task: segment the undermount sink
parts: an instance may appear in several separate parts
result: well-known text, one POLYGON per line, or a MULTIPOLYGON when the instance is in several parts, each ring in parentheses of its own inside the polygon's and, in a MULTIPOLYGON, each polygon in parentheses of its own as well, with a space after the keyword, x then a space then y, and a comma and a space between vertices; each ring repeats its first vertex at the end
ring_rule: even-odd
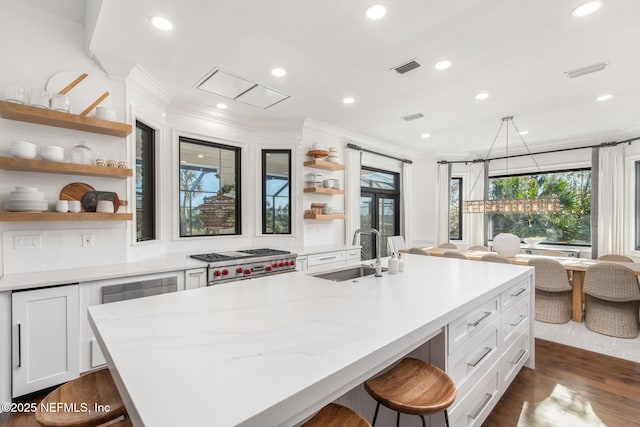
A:
MULTIPOLYGON (((313 275, 316 277, 332 281, 339 282, 360 278, 372 275, 374 275, 376 270, 374 267, 364 266, 356 266, 339 270, 313 275)), ((383 272, 389 270, 383 267, 382 270, 383 272)))

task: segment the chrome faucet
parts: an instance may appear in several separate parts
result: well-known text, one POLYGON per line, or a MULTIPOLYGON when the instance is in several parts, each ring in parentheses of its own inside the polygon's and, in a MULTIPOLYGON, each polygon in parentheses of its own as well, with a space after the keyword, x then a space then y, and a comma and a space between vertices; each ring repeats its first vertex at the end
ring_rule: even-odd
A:
POLYGON ((376 263, 374 266, 376 271, 375 273, 375 277, 382 277, 382 269, 380 255, 380 245, 381 237, 379 231, 375 229, 371 228, 362 228, 355 230, 352 244, 355 246, 357 243, 357 239, 358 235, 363 233, 370 234, 374 234, 376 243, 376 263))

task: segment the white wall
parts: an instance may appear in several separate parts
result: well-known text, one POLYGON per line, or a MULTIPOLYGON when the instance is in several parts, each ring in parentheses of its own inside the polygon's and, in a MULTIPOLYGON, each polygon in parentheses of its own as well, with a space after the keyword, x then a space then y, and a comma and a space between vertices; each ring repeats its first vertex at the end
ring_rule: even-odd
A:
POLYGON ((436 208, 435 208, 437 180, 437 158, 432 154, 420 154, 413 159, 414 163, 412 167, 414 179, 413 186, 414 190, 412 220, 413 236, 405 236, 408 241, 406 242, 408 247, 431 246, 435 245, 436 239, 436 208))

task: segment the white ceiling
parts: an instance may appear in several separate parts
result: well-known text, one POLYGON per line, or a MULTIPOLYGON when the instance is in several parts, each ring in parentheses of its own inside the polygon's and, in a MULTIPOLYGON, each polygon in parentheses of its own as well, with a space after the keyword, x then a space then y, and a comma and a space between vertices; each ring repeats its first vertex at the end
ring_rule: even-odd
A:
POLYGON ((572 18, 571 11, 585 0, 380 0, 388 8, 387 16, 379 21, 368 21, 363 12, 372 0, 324 0, 315 2, 298 0, 136 0, 110 0, 103 3, 90 48, 106 64, 115 59, 140 66, 171 89, 178 101, 212 106, 224 100, 229 106, 227 113, 258 118, 309 117, 372 137, 408 152, 435 151, 441 156, 485 156, 503 116, 513 115, 520 130, 527 129, 526 142, 535 149, 576 143, 595 143, 640 135, 640 0, 605 0, 602 10, 583 18, 572 18), (217 67, 292 96, 266 111, 192 89, 194 85, 211 70, 217 67), (611 63, 605 71, 569 81, 563 72, 607 60, 611 63), (148 17, 159 14, 173 20, 174 30, 165 34, 151 27, 148 17), (402 76, 389 69, 415 57, 423 66, 402 76), (436 71, 432 65, 442 59, 450 59, 454 65, 446 71, 436 71), (285 78, 272 77, 269 71, 277 65, 289 71, 285 78), (421 111, 425 118, 406 123, 400 117, 421 111), (615 97, 607 102, 596 102, 596 96, 611 92, 615 97), (490 92, 490 99, 480 102, 473 98, 480 91, 490 92), (347 94, 356 98, 354 105, 344 105, 341 101, 347 94), (428 140, 419 136, 426 131, 432 135, 428 140))

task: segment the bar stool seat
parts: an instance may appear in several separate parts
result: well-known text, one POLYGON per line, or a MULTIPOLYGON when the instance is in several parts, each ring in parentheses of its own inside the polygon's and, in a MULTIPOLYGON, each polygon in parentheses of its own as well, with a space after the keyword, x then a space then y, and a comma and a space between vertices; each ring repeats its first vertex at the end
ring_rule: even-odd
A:
POLYGON ((358 413, 342 405, 331 403, 322 408, 321 410, 300 427, 371 427, 371 424, 358 413))
POLYGON ((456 397, 456 388, 449 376, 437 367, 429 363, 413 358, 405 358, 388 371, 364 383, 365 390, 378 402, 372 425, 375 425, 380 404, 398 412, 397 419, 399 424, 400 413, 420 416, 423 424, 427 425, 423 416, 444 411, 445 421, 448 427, 448 417, 446 409, 453 403, 456 397))
POLYGON ((126 411, 122 400, 118 392, 112 377, 108 369, 102 369, 72 380, 55 389, 44 398, 35 413, 36 421, 43 426, 58 427, 62 426, 69 427, 89 427, 99 425, 125 415, 126 411), (52 404, 56 411, 44 412, 39 409, 48 404, 52 404), (76 408, 76 410, 66 411, 60 408, 59 404, 65 404, 71 408, 76 408), (108 404, 109 411, 95 411, 96 406, 106 408, 108 404), (82 410, 84 403, 89 410, 85 412, 82 410))

